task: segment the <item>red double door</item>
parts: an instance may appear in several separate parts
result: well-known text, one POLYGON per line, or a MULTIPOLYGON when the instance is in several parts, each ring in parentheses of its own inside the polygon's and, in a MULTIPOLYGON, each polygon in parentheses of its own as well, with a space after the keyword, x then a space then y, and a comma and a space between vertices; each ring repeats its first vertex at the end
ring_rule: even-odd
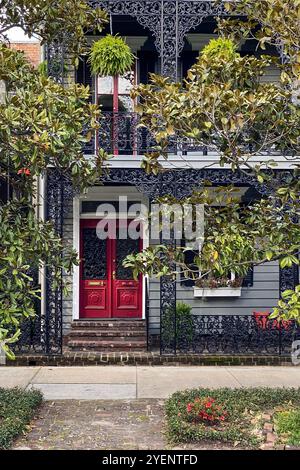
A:
POLYGON ((102 239, 98 238, 96 230, 98 220, 83 220, 81 223, 80 282, 80 318, 138 318, 142 317, 142 276, 138 280, 134 280, 131 270, 123 267, 122 262, 127 255, 140 252, 142 245, 142 239, 135 240, 128 238, 124 239, 120 239, 119 234, 119 228, 117 227, 116 232, 117 238, 112 238, 102 239))

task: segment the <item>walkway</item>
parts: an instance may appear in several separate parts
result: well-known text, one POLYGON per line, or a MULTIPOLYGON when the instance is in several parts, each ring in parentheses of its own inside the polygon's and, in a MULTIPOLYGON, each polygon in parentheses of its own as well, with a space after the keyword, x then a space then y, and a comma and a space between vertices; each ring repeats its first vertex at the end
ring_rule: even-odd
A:
POLYGON ((17 386, 25 388, 36 388, 42 391, 46 400, 100 400, 135 399, 164 399, 174 392, 180 390, 197 387, 206 387, 211 388, 228 387, 233 388, 262 386, 271 387, 300 387, 300 367, 244 367, 240 366, 232 367, 171 366, 159 367, 125 366, 90 366, 88 367, 0 367, 0 387, 12 387, 17 386))

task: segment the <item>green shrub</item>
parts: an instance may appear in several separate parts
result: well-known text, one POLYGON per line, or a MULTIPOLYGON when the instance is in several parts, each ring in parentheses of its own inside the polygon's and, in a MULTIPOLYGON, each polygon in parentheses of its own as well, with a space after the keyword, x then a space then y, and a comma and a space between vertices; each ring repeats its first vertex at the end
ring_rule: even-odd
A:
POLYGON ((259 445, 261 438, 257 433, 253 432, 254 425, 252 423, 254 416, 259 415, 263 412, 288 403, 295 405, 300 405, 300 389, 271 389, 267 388, 231 389, 226 388, 213 390, 209 389, 200 388, 174 393, 167 401, 165 406, 167 425, 167 436, 172 443, 184 443, 206 441, 239 442, 240 445, 255 448, 259 445), (206 398, 211 396, 218 403, 222 403, 222 407, 226 412, 226 421, 214 426, 208 425, 204 423, 191 423, 186 417, 186 412, 188 404, 198 399, 206 398))
MULTIPOLYGON (((176 306, 176 347, 187 347, 191 345, 193 340, 194 328, 193 318, 192 313, 192 307, 187 304, 182 302, 178 302, 176 306)), ((174 309, 170 308, 164 312, 162 319, 162 341, 165 347, 169 347, 173 348, 175 340, 175 314, 174 309)))
POLYGON ((291 445, 300 445, 300 409, 281 411, 276 413, 274 418, 275 426, 276 431, 279 436, 283 438, 284 441, 291 445))
POLYGON ((220 38, 210 40, 210 42, 205 46, 201 52, 201 56, 206 59, 216 59, 216 58, 227 61, 231 60, 238 56, 236 44, 230 39, 220 37, 220 38))
POLYGON ((34 415, 35 411, 42 402, 42 395, 38 390, 25 391, 19 388, 7 389, 0 388, 0 449, 6 449, 12 444, 13 440, 25 430, 26 426, 30 421, 34 415))
POLYGON ((103 76, 113 76, 122 75, 131 70, 134 60, 134 56, 132 53, 130 48, 120 36, 108 35, 107 36, 93 43, 91 50, 89 59, 91 64, 91 69, 93 74, 103 76))

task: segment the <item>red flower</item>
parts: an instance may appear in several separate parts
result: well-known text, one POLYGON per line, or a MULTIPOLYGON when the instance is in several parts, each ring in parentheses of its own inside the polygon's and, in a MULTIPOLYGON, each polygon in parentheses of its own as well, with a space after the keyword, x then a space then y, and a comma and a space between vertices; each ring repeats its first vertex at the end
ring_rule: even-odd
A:
POLYGON ((23 168, 19 170, 18 171, 17 173, 18 175, 23 174, 27 176, 30 176, 31 174, 30 170, 27 168, 23 168))
POLYGON ((227 418, 227 413, 224 409, 224 405, 216 403, 216 400, 210 397, 198 397, 193 400, 195 401, 189 402, 186 406, 186 410, 188 414, 187 419, 195 424, 200 422, 204 422, 208 425, 217 424, 223 422, 227 418))
POLYGON ((187 406, 187 412, 190 413, 192 411, 193 407, 194 406, 190 403, 188 403, 187 406))

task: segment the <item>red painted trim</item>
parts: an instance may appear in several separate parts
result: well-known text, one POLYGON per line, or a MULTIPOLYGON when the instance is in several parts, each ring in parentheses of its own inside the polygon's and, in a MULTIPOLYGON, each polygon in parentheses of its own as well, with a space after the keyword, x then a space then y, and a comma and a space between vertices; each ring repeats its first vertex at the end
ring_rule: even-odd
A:
POLYGON ((112 130, 113 134, 113 151, 114 155, 118 155, 119 154, 118 143, 118 122, 119 100, 119 76, 114 76, 113 79, 113 126, 112 130))
MULTIPOLYGON (((94 76, 95 84, 95 102, 98 107, 99 105, 99 100, 98 83, 98 76, 96 75, 94 76)), ((96 151, 98 152, 100 147, 99 144, 99 133, 100 132, 96 131, 96 151)))
MULTIPOLYGON (((80 264, 80 318, 142 318, 142 292, 143 280, 141 274, 137 281, 133 280, 121 280, 113 279, 113 272, 116 272, 116 239, 107 239, 107 279, 98 281, 104 285, 91 287, 91 285, 99 280, 83 280, 83 265, 82 260, 80 264), (86 300, 90 289, 93 296, 100 295, 102 298, 105 291, 105 302, 106 308, 102 309, 98 308, 87 307, 86 300), (126 307, 126 304, 120 306, 118 295, 123 292, 126 298, 136 300, 136 303, 131 306, 126 307)), ((80 225, 80 261, 83 256, 83 228, 96 228, 100 219, 90 219, 88 220, 81 220, 80 225)), ((143 247, 143 240, 142 237, 139 241, 140 251, 143 247)), ((121 224, 117 221, 117 227, 121 224)))

